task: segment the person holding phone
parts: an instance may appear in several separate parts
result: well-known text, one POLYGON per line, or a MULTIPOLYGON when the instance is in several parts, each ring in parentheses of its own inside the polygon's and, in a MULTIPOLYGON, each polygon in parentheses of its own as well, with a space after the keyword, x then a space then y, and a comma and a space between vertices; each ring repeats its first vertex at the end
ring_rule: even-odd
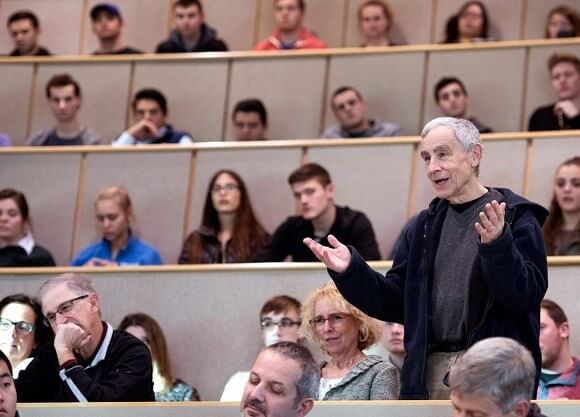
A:
POLYGON ((70 264, 74 266, 158 265, 162 264, 161 258, 156 249, 136 238, 133 234, 131 228, 131 222, 134 222, 132 204, 127 189, 122 186, 111 186, 103 189, 99 192, 95 201, 95 211, 97 228, 102 236, 100 241, 89 246, 80 252, 70 264))

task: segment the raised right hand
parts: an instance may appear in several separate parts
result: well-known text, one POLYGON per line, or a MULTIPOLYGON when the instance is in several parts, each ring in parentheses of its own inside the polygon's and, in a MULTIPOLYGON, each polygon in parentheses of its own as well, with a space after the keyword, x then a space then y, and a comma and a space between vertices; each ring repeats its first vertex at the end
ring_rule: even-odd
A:
POLYGON ((347 246, 338 241, 338 239, 332 235, 328 235, 328 240, 332 247, 327 247, 320 244, 310 238, 305 238, 303 241, 315 255, 317 258, 325 264, 327 268, 338 273, 344 272, 347 268, 351 259, 351 254, 347 246))

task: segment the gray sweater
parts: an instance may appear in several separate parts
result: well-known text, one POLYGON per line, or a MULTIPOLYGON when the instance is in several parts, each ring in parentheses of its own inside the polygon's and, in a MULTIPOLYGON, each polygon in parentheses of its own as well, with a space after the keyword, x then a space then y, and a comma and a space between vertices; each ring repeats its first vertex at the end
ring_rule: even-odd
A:
MULTIPOLYGON (((366 359, 360 362, 352 368, 348 374, 334 387, 328 391, 322 400, 393 400, 398 399, 399 393, 399 372, 397 368, 375 355, 369 355, 366 359)), ((327 362, 323 362, 320 367, 323 369, 327 362)))

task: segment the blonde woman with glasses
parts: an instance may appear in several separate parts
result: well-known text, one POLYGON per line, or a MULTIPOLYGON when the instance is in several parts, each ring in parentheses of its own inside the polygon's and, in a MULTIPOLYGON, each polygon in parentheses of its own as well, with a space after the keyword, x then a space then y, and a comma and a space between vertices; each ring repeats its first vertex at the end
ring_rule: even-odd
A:
POLYGON ((345 300, 338 291, 334 283, 329 282, 314 291, 304 303, 302 317, 302 331, 307 338, 320 346, 329 359, 321 363, 321 377, 319 399, 324 400, 393 400, 399 397, 399 373, 396 367, 384 361, 379 356, 363 354, 363 350, 380 340, 382 328, 379 322, 371 318, 345 300))

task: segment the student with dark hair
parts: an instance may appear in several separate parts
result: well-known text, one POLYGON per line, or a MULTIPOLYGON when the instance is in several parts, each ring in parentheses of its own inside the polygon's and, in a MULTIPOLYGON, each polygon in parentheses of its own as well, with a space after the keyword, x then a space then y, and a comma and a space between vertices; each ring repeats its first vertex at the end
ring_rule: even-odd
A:
POLYGON ((389 122, 384 122, 376 118, 370 118, 368 114, 368 106, 361 93, 353 87, 349 86, 342 86, 335 90, 331 96, 330 103, 332 109, 335 117, 339 123, 328 127, 322 132, 321 137, 326 139, 335 138, 356 138, 397 136, 402 135, 402 130, 398 124, 389 122))
POLYGON ((190 386, 180 379, 174 377, 173 375, 169 353, 166 340, 160 325, 157 321, 150 316, 144 313, 134 313, 124 317, 118 327, 119 330, 123 330, 141 340, 149 349, 151 353, 153 368, 153 384, 155 395, 155 400, 164 402, 185 401, 199 401, 200 397, 196 388, 190 386))
POLYGON ((82 102, 81 89, 79 83, 68 74, 55 74, 47 83, 45 89, 47 101, 53 115, 56 120, 56 126, 43 129, 27 139, 26 145, 31 146, 62 146, 85 145, 98 145, 102 143, 102 139, 101 135, 92 129, 81 124, 78 115, 82 102))
POLYGON ((537 395, 538 400, 549 400, 563 399, 576 400, 580 399, 580 360, 572 355, 569 344, 571 330, 567 316, 562 307, 552 300, 546 298, 541 302, 540 319, 540 335, 539 340, 542 357, 542 367, 537 395))
POLYGON ((261 100, 257 99, 247 99, 238 102, 235 106, 232 115, 234 138, 239 141, 249 141, 266 140, 265 136, 268 125, 268 118, 267 111, 261 100))
POLYGON ((545 29, 545 38, 552 39, 556 38, 575 37, 580 36, 580 16, 577 10, 575 10, 571 7, 565 5, 561 5, 554 8, 549 12, 545 29))
POLYGON ((269 241, 270 237, 259 221, 254 213, 247 188, 241 177, 234 170, 222 169, 215 173, 210 180, 206 194, 201 223, 197 230, 191 233, 184 243, 179 260, 179 264, 202 264, 251 262, 259 250, 269 241))
POLYGON ((576 55, 564 53, 555 53, 549 58, 548 67, 552 86, 557 97, 557 101, 555 103, 539 107, 535 110, 529 120, 528 129, 530 131, 580 129, 580 59, 576 55))
POLYGON ((480 133, 492 133, 492 129, 482 123, 475 117, 467 117, 468 110, 469 98, 466 88, 463 82, 456 77, 444 77, 436 83, 434 90, 434 98, 439 108, 444 116, 466 119, 470 121, 476 126, 480 133))
POLYGON ((41 246, 37 245, 31 233, 31 222, 28 203, 24 194, 14 189, 7 188, 0 191, 0 267, 30 267, 55 266, 55 262, 50 252, 41 246))
POLYGON ((169 39, 160 43, 156 49, 156 53, 179 53, 202 52, 227 51, 228 48, 224 41, 218 38, 216 30, 206 23, 203 8, 200 0, 176 0, 173 6, 173 29, 170 34, 169 39))
POLYGON ((187 133, 182 131, 174 130, 172 125, 167 122, 168 110, 167 101, 164 95, 158 90, 151 88, 146 88, 137 92, 133 101, 132 106, 134 120, 134 124, 113 141, 112 146, 140 145, 153 144, 180 144, 185 145, 193 143, 192 137, 187 133))
POLYGON ((544 241, 546 246, 546 252, 548 256, 565 256, 580 255, 580 156, 576 156, 565 161, 559 166, 555 175, 553 197, 550 205, 549 214, 544 225, 543 230, 544 241))
POLYGON ((480 1, 468 1, 461 6, 457 14, 450 17, 446 24, 446 34, 444 43, 462 43, 480 41, 486 41, 491 40, 488 33, 490 24, 487 10, 484 4, 480 1))
POLYGON ((318 38, 302 25, 305 12, 305 4, 304 0, 273 0, 274 12, 274 16, 276 28, 271 36, 259 42, 253 49, 260 51, 275 50, 308 49, 318 49, 327 47, 326 43, 318 38))
POLYGON ((18 378, 19 372, 25 369, 32 360, 35 355, 36 350, 41 346, 52 339, 52 333, 43 323, 44 317, 39 303, 36 299, 24 294, 15 294, 4 297, 0 302, 0 350, 7 355, 13 368, 13 375, 15 379, 18 378))
POLYGON ((39 20, 33 12, 26 10, 14 12, 7 20, 7 27, 14 44, 14 49, 9 56, 48 56, 52 54, 46 48, 42 47, 38 44, 38 38, 40 34, 40 27, 39 20))
POLYGON ((282 261, 289 256, 296 262, 307 262, 316 260, 315 256, 303 243, 303 239, 310 237, 323 244, 328 244, 328 238, 330 234, 337 236, 357 248, 365 260, 380 260, 380 254, 374 231, 370 221, 364 213, 351 209, 347 206, 339 206, 334 203, 335 187, 327 170, 319 164, 313 163, 307 163, 298 168, 289 176, 288 181, 297 206, 298 215, 288 217, 275 231, 270 242, 256 257, 257 262, 277 262, 282 261))
POLYGON ((90 12, 93 33, 97 36, 99 43, 99 47, 94 53, 95 55, 118 54, 141 54, 143 52, 135 48, 127 46, 123 43, 122 38, 123 20, 120 8, 116 5, 111 3, 101 3, 95 5, 90 12))

